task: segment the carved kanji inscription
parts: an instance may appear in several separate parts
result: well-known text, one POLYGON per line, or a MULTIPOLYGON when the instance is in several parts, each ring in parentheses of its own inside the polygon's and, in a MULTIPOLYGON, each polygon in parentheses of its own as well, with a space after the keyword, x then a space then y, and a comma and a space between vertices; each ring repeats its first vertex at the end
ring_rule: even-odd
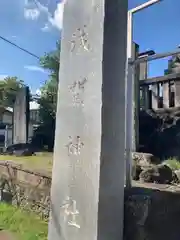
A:
POLYGON ((90 45, 88 41, 88 39, 87 26, 85 25, 84 24, 83 28, 78 28, 74 34, 72 35, 71 46, 71 52, 73 52, 77 46, 78 45, 84 49, 85 51, 89 51, 90 49, 90 45))
POLYGON ((84 145, 83 141, 82 143, 80 137, 80 136, 75 137, 74 140, 70 135, 69 137, 69 142, 66 146, 68 150, 68 154, 69 156, 72 155, 80 155, 81 151, 81 149, 84 145))
POLYGON ((88 81, 86 80, 88 79, 84 78, 80 81, 75 81, 71 86, 70 84, 69 89, 72 95, 72 98, 73 106, 84 106, 84 101, 82 99, 82 92, 83 94, 85 87, 85 83, 88 81))
POLYGON ((77 222, 77 216, 79 215, 79 211, 77 209, 76 205, 76 201, 71 199, 70 197, 67 197, 62 207, 64 210, 64 221, 70 226, 72 226, 76 228, 80 228, 80 226, 77 222))

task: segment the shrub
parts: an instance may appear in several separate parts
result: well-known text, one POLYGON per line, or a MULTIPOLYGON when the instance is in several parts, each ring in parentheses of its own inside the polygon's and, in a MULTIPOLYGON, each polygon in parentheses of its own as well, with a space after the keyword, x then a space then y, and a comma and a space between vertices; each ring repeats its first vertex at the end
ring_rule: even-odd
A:
POLYGON ((180 169, 180 161, 179 161, 175 158, 169 158, 169 159, 164 161, 164 164, 168 165, 173 171, 178 170, 180 169))

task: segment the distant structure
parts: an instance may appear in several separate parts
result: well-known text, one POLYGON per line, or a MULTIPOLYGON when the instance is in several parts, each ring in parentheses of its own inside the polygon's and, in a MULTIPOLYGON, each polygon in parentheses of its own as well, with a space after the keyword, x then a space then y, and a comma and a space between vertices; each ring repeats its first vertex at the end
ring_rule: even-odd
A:
MULTIPOLYGON (((7 107, 2 112, 0 116, 0 150, 1 150, 5 147, 9 146, 9 145, 13 144, 13 108, 9 107, 7 107)), ((28 140, 30 140, 32 138, 34 130, 39 124, 39 104, 38 104, 34 101, 33 101, 29 103, 29 113, 30 117, 28 125, 28 140)))
POLYGON ((33 125, 38 125, 40 121, 39 114, 39 105, 36 101, 32 101, 31 103, 30 101, 30 121, 33 127, 33 125))
MULTIPOLYGON (((168 69, 166 69, 164 73, 165 73, 165 75, 173 73, 180 73, 180 54, 175 55, 177 56, 172 56, 171 59, 168 60, 168 69)), ((180 50, 180 45, 178 47, 180 50)))
MULTIPOLYGON (((147 76, 147 72, 148 66, 144 63, 143 63, 146 67, 147 68, 142 70, 144 71, 143 73, 140 67, 140 76, 145 76, 140 79, 140 90, 141 102, 141 106, 144 110, 151 109, 155 110, 166 109, 176 107, 180 107, 180 53, 171 57, 168 61, 168 67, 164 72, 164 76, 149 78, 147 76)), ((180 46, 177 47, 180 48, 180 46)))
POLYGON ((30 96, 29 87, 27 86, 22 86, 24 87, 20 88, 16 95, 16 97, 15 101, 13 105, 13 126, 12 124, 13 132, 13 144, 22 143, 26 143, 28 142, 29 128, 29 120, 30 116, 29 107, 30 96))

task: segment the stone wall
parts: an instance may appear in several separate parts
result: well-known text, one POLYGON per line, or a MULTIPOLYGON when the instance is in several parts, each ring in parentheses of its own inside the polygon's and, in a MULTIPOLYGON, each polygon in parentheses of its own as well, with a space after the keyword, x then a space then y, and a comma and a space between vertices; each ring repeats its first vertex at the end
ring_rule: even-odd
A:
MULTIPOLYGON (((152 184, 141 184, 137 182, 133 182, 134 187, 129 190, 125 190, 125 217, 124 240, 179 240, 180 232, 179 224, 180 220, 180 187, 176 186, 152 184)), ((0 177, 1 199, 28 210, 34 211, 41 215, 44 218, 48 218, 50 207, 50 196, 51 176, 45 172, 33 172, 22 168, 22 166, 10 161, 6 161, 4 162, 0 162, 0 177)))
POLYGON ((180 223, 180 188, 176 187, 170 187, 166 185, 160 186, 156 184, 147 184, 146 186, 134 187, 130 190, 126 190, 125 193, 125 240, 179 240, 180 234, 179 221, 180 223))
POLYGON ((23 169, 22 166, 10 161, 0 161, 0 178, 1 200, 7 201, 15 205, 20 206, 28 210, 29 209, 33 210, 38 213, 44 218, 48 217, 49 213, 50 203, 50 196, 51 176, 47 173, 30 171, 27 169, 23 169))

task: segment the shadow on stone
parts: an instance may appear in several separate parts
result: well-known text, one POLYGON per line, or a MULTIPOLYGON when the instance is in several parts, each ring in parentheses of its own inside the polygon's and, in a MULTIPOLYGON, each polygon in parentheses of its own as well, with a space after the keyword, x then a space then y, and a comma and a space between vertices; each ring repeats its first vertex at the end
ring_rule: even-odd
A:
POLYGON ((19 157, 22 156, 31 156, 35 154, 35 150, 33 146, 31 144, 27 143, 23 144, 19 143, 20 144, 14 144, 8 147, 6 150, 5 154, 14 155, 19 157))
POLYGON ((146 169, 145 169, 140 173, 139 178, 141 182, 149 182, 153 183, 155 182, 161 184, 166 184, 166 183, 170 184, 174 179, 173 172, 170 167, 167 166, 167 165, 159 164, 161 165, 157 165, 151 166, 146 169))
POLYGON ((125 190, 125 225, 124 232, 125 240, 179 240, 180 236, 180 230, 179 226, 180 218, 180 194, 166 191, 155 190, 147 188, 134 187, 129 190, 125 190))

